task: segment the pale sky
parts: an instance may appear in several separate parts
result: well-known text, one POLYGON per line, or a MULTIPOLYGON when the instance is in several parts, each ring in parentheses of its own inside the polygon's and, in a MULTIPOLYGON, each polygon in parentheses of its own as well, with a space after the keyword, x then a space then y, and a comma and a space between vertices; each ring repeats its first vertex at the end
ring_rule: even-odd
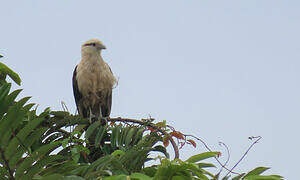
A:
MULTIPOLYGON (((235 171, 248 171, 258 166, 272 167, 268 174, 277 173, 288 179, 298 179, 299 159, 298 152, 300 145, 299 141, 300 97, 299 73, 300 61, 299 45, 300 39, 300 1, 292 0, 229 0, 224 1, 208 0, 153 0, 149 1, 133 0, 119 1, 109 0, 81 1, 77 0, 69 1, 54 0, 48 1, 29 0, 25 1, 7 1, 1 0, 0 54, 6 56, 2 60, 13 69, 20 74, 22 80, 23 96, 33 96, 31 102, 38 103, 40 111, 49 106, 54 110, 61 110, 60 101, 64 101, 71 112, 75 112, 71 78, 74 67, 80 60, 80 48, 82 43, 91 38, 98 38, 106 45, 107 50, 103 51, 103 56, 119 79, 119 84, 113 94, 113 104, 111 117, 146 118, 150 115, 158 120, 165 120, 182 132, 200 137, 216 151, 224 150, 218 144, 219 140, 226 143, 231 152, 229 167, 233 166, 251 143, 247 137, 261 135, 263 139, 250 152, 235 171)), ((206 151, 199 142, 197 149, 186 147, 180 154, 184 160, 191 155, 206 151)))

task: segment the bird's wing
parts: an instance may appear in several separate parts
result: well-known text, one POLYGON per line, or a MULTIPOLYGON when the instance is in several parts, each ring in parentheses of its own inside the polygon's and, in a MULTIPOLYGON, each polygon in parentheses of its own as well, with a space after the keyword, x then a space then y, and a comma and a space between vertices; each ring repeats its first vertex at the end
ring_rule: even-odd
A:
POLYGON ((82 95, 79 90, 78 86, 77 77, 76 79, 77 71, 77 66, 76 66, 73 73, 72 83, 73 85, 73 92, 77 108, 79 114, 83 116, 85 118, 87 118, 88 114, 87 116, 87 109, 85 109, 83 105, 82 105, 80 100, 81 100, 83 96, 82 95))
POLYGON ((103 99, 104 103, 103 101, 103 106, 101 106, 101 110, 103 118, 104 117, 109 117, 111 112, 112 100, 112 90, 110 90, 104 97, 103 99))
MULTIPOLYGON (((104 117, 109 117, 111 112, 112 100, 112 89, 109 89, 111 90, 105 92, 105 94, 104 94, 100 91, 99 93, 98 91, 99 98, 100 96, 103 102, 102 103, 101 109, 102 115, 104 117)), ((110 67, 106 62, 105 65, 106 65, 105 67, 109 69, 110 72, 113 76, 113 73, 110 67)))
POLYGON ((113 74, 113 73, 109 65, 107 63, 107 66, 112 74, 113 74))

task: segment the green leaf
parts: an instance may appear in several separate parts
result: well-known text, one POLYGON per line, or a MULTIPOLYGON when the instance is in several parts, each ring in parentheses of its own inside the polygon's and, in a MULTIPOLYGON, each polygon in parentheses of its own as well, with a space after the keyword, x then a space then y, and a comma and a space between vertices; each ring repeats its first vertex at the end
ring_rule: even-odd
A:
POLYGON ((245 178, 249 176, 255 175, 259 175, 265 171, 271 168, 268 167, 258 167, 254 169, 249 172, 245 175, 245 178))
POLYGON ((33 143, 39 140, 39 139, 42 135, 48 128, 44 127, 39 129, 38 129, 33 132, 28 138, 27 137, 23 143, 23 146, 19 146, 16 150, 13 151, 16 153, 11 153, 11 156, 6 158, 10 159, 9 160, 9 165, 10 167, 14 167, 21 158, 24 153, 29 149, 27 148, 26 150, 26 147, 30 147, 33 143), (25 147, 23 147, 24 145, 25 147))
POLYGON ((76 147, 72 148, 71 147, 71 152, 73 161, 77 163, 79 161, 80 157, 80 153, 76 147))
POLYGON ((117 142, 117 138, 118 140, 117 135, 119 138, 120 130, 119 131, 120 127, 118 126, 116 127, 115 127, 112 129, 111 138, 110 137, 111 142, 111 146, 114 150, 116 148, 117 142))
POLYGON ((128 146, 130 143, 134 134, 136 133, 137 129, 138 128, 133 127, 131 128, 130 129, 126 137, 125 142, 125 146, 128 146))
POLYGON ((36 159, 41 158, 48 154, 58 147, 59 147, 60 143, 58 142, 51 142, 53 143, 42 146, 35 151, 20 164, 16 170, 16 178, 18 178, 22 176, 24 172, 26 172, 32 165, 36 159))
POLYGON ((100 121, 97 121, 95 122, 89 126, 86 132, 85 137, 88 138, 92 135, 95 129, 100 126, 100 121))
POLYGON ((9 76, 13 81, 19 85, 21 84, 21 80, 18 74, 16 73, 4 64, 0 62, 0 74, 4 74, 9 76))
POLYGON ((213 164, 209 163, 199 163, 197 164, 199 168, 204 168, 213 167, 217 167, 213 164))
POLYGON ((119 146, 121 146, 125 145, 125 141, 128 133, 129 132, 131 127, 127 126, 128 127, 119 127, 120 131, 120 133, 118 133, 119 135, 118 139, 122 139, 119 141, 119 146))
POLYGON ((49 107, 45 108, 45 109, 39 116, 39 117, 44 118, 50 115, 51 111, 50 107, 49 107))
POLYGON ((152 151, 155 151, 163 153, 166 157, 167 158, 169 158, 169 153, 168 153, 166 148, 165 147, 161 145, 158 145, 154 147, 152 151))
POLYGON ((11 87, 11 83, 6 83, 0 87, 0 102, 3 102, 4 98, 8 95, 9 92, 11 87))
POLYGON ((129 176, 123 175, 118 175, 116 176, 112 176, 104 178, 104 180, 131 180, 127 178, 129 176))
POLYGON ((9 106, 11 106, 18 95, 22 90, 23 89, 19 89, 14 91, 8 95, 2 100, 0 98, 0 102, 4 102, 2 103, 0 103, 0 116, 1 118, 4 114, 4 113, 8 111, 9 106))
POLYGON ((49 165, 56 161, 61 160, 59 161, 66 159, 64 156, 58 155, 52 155, 50 156, 46 156, 37 161, 37 163, 36 163, 31 167, 27 171, 25 175, 21 177, 23 178, 21 179, 32 179, 33 176, 41 171, 42 171, 44 166, 49 165))
POLYGON ((137 144, 142 138, 143 136, 143 134, 145 130, 145 128, 140 128, 137 132, 134 138, 133 145, 137 144))
POLYGON ((75 175, 72 175, 64 177, 64 180, 86 180, 83 178, 75 175))
POLYGON ((231 180, 241 180, 242 178, 245 174, 246 173, 242 173, 242 174, 236 176, 231 180))
POLYGON ((50 114, 60 118, 63 118, 69 115, 69 112, 63 111, 51 111, 50 114))
MULTIPOLYGON (((57 132, 58 133, 53 133, 53 134, 49 136, 46 134, 47 135, 43 137, 44 143, 47 144, 48 144, 57 139, 61 137, 63 137, 63 133, 57 132)), ((66 140, 65 139, 61 141, 62 143, 66 140)), ((67 142, 68 144, 68 140, 67 138, 67 142)))
POLYGON ((124 127, 120 126, 117 126, 116 128, 114 142, 115 140, 115 145, 120 148, 123 147, 124 142, 120 141, 120 139, 124 138, 120 136, 122 136, 122 128, 124 127))
POLYGON ((111 156, 112 155, 108 155, 103 157, 102 157, 92 163, 89 167, 86 173, 87 175, 93 171, 97 168, 98 169, 105 168, 115 157, 111 156))
POLYGON ((115 156, 120 156, 125 154, 125 152, 121 150, 116 150, 110 155, 117 157, 115 156))
POLYGON ((201 179, 209 179, 203 174, 206 174, 212 177, 213 178, 215 178, 215 176, 210 173, 209 172, 204 170, 200 168, 195 164, 194 163, 180 162, 180 166, 177 167, 181 168, 177 171, 183 171, 184 169, 184 172, 190 172, 190 171, 194 174, 201 179))
POLYGON ((40 173, 38 173, 42 176, 46 176, 57 173, 63 175, 68 175, 77 174, 77 175, 81 173, 75 170, 83 167, 80 165, 79 165, 73 161, 69 160, 65 160, 67 161, 60 162, 53 165, 51 165, 46 168, 40 173))
POLYGON ((51 174, 53 175, 49 175, 41 178, 40 180, 55 180, 53 179, 58 180, 63 180, 64 178, 64 176, 59 174, 51 174))
POLYGON ((156 171, 157 173, 157 169, 156 166, 158 165, 154 165, 152 166, 143 168, 141 172, 142 172, 147 175, 151 177, 155 176, 156 171))
POLYGON ((183 176, 174 176, 173 175, 172 180, 192 180, 190 179, 192 178, 188 177, 181 175, 183 176))
POLYGON ((15 151, 19 145, 23 146, 23 143, 24 141, 30 133, 32 133, 35 128, 43 121, 44 121, 44 118, 36 118, 34 119, 28 123, 25 127, 21 129, 17 135, 11 140, 7 148, 6 149, 5 153, 6 157, 11 157, 15 152, 15 151))
POLYGON ((214 175, 207 171, 203 169, 200 170, 204 173, 202 174, 206 174, 212 177, 213 179, 214 177, 214 175))
POLYGON ((3 167, 0 167, 0 178, 3 177, 5 177, 7 174, 8 176, 8 174, 7 170, 3 167))
MULTIPOLYGON (((30 104, 26 104, 23 108, 23 109, 26 113, 28 111, 36 104, 34 103, 28 103, 30 104)), ((28 112, 28 113, 29 113, 30 112, 28 112)))
POLYGON ((21 107, 25 105, 24 104, 32 97, 25 97, 21 99, 15 104, 21 107))
POLYGON ((282 180, 284 179, 280 176, 274 175, 263 176, 259 175, 252 175, 250 176, 244 177, 243 180, 282 180))
POLYGON ((134 173, 130 175, 130 179, 131 178, 139 180, 151 180, 153 179, 148 176, 144 174, 138 173, 134 173))
POLYGON ((101 126, 98 131, 95 139, 95 144, 96 146, 100 145, 100 144, 102 141, 103 137, 107 130, 107 125, 103 126, 101 126))
POLYGON ((220 152, 206 152, 204 153, 200 153, 202 154, 195 155, 191 157, 187 160, 185 161, 188 162, 193 163, 209 158, 217 156, 219 153, 220 152))
POLYGON ((8 141, 12 135, 12 134, 16 128, 18 128, 25 115, 27 112, 22 109, 22 107, 29 99, 29 97, 25 97, 17 102, 15 105, 11 106, 8 111, 7 113, 0 122, 0 134, 2 135, 0 138, 0 143, 1 147, 5 148, 7 145, 8 141))

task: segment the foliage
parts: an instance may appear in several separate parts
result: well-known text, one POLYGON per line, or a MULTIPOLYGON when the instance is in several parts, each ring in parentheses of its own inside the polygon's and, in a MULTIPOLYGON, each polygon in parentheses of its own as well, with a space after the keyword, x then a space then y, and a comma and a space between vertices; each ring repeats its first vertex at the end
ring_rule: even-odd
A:
MULTIPOLYGON (((0 62, 0 84, 5 83, 6 76, 8 75, 13 81, 19 85, 21 84, 21 80, 18 74, 16 73, 4 64, 0 62)), ((4 56, 0 55, 0 59, 1 58, 4 56)))
MULTIPOLYGON (((38 115, 33 103, 27 103, 30 97, 26 97, 16 100, 21 91, 20 89, 11 92, 11 83, 6 83, 6 75, 10 76, 19 85, 21 81, 17 74, 1 63, 0 68, 0 142, 0 179, 35 179, 39 180, 56 179, 72 179, 76 180, 89 179, 121 180, 126 179, 141 180, 188 179, 221 179, 218 174, 214 175, 207 170, 207 168, 216 168, 214 164, 202 162, 204 160, 220 156, 220 152, 206 152, 195 155, 189 158, 185 161, 178 159, 170 160, 166 147, 170 142, 174 144, 173 137, 177 139, 178 143, 181 147, 185 144, 196 145, 194 140, 186 138, 187 136, 166 125, 166 121, 159 122, 154 124, 152 119, 139 121, 119 119, 111 120, 103 126, 97 121, 91 124, 87 120, 71 114, 65 111, 52 111, 48 108, 38 115), (145 167, 146 162, 153 160, 150 155, 153 151, 161 154, 154 158, 160 161, 160 164, 145 167)), ((269 168, 264 167, 259 167, 247 173, 240 174, 233 178, 234 180, 243 179, 272 179, 277 180, 282 179, 279 175, 273 175, 265 176, 261 174, 269 168)), ((222 179, 229 179, 229 175, 222 179)))

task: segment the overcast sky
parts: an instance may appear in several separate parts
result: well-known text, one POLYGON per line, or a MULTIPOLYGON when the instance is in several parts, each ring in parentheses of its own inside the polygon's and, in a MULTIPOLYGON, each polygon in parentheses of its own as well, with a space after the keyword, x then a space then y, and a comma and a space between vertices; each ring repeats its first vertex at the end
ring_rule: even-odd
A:
MULTIPOLYGON (((298 153, 300 146, 299 138, 300 102, 299 70, 300 64, 299 44, 300 40, 300 0, 290 0, 153 0, 149 1, 133 0, 119 1, 109 0, 81 1, 77 0, 69 1, 54 0, 46 1, 29 0, 25 1, 1 1, 0 15, 0 53, 6 57, 2 60, 19 74, 22 79, 23 96, 33 96, 30 102, 37 102, 41 111, 49 106, 54 110, 61 110, 60 101, 64 101, 71 112, 75 112, 71 78, 75 65, 81 60, 80 48, 82 43, 91 38, 99 38, 108 48, 103 52, 103 56, 119 79, 119 84, 113 94, 112 117, 146 118, 150 115, 158 120, 164 120, 184 133, 193 134, 202 138, 215 150, 224 150, 217 144, 220 140, 229 146, 231 153, 229 167, 233 166, 251 143, 247 137, 260 135, 264 138, 255 146, 235 171, 248 171, 258 166, 273 167, 268 173, 278 173, 289 179, 297 179, 300 159, 298 153)), ((181 155, 182 159, 206 150, 199 142, 197 148, 185 148, 181 155)))

